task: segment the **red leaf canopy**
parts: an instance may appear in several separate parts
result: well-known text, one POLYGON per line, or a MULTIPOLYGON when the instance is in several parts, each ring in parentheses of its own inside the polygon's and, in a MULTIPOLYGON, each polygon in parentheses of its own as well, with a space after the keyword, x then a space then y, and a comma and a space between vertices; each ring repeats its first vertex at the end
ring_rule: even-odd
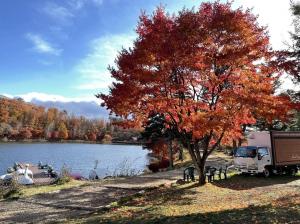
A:
POLYGON ((189 10, 185 9, 172 16, 166 13, 163 8, 159 8, 151 15, 141 14, 136 31, 139 37, 135 40, 133 48, 127 50, 123 49, 116 60, 116 68, 110 67, 111 75, 116 81, 111 88, 108 95, 103 94, 99 95, 104 105, 114 113, 124 118, 129 124, 142 125, 148 118, 149 114, 153 112, 163 114, 167 122, 167 127, 171 127, 180 134, 192 136, 192 140, 200 140, 210 135, 212 144, 222 139, 226 141, 241 135, 241 124, 254 124, 259 116, 271 121, 276 118, 284 120, 291 106, 288 98, 274 95, 274 84, 281 73, 279 68, 274 61, 275 54, 270 47, 268 34, 265 27, 258 26, 257 19, 250 11, 241 9, 233 10, 230 3, 224 4, 216 2, 214 3, 203 3, 198 10, 189 10))

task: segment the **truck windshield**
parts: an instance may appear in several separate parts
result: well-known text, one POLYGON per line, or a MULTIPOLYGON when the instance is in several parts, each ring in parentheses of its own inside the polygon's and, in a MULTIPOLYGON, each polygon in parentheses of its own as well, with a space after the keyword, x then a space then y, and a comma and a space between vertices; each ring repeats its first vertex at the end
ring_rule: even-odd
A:
POLYGON ((256 147, 252 147, 246 146, 248 147, 240 147, 237 149, 236 150, 234 156, 237 157, 248 157, 252 158, 256 157, 256 147))

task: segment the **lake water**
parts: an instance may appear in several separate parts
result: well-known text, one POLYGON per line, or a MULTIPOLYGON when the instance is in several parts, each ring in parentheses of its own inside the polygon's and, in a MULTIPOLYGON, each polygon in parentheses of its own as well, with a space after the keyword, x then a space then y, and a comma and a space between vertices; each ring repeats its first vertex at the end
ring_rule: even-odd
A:
POLYGON ((57 143, 43 143, 25 144, 10 143, 6 144, 0 144, 0 175, 6 173, 7 168, 13 165, 14 162, 27 162, 25 163, 37 164, 40 160, 43 164, 47 163, 53 166, 58 172, 65 165, 70 169, 72 173, 76 173, 88 177, 90 170, 94 168, 95 160, 99 161, 97 170, 97 174, 102 177, 115 173, 119 173, 123 170, 138 172, 142 172, 148 163, 149 159, 147 155, 148 154, 147 150, 143 150, 142 146, 132 145, 120 145, 98 144, 71 144, 65 143, 61 144, 57 143))

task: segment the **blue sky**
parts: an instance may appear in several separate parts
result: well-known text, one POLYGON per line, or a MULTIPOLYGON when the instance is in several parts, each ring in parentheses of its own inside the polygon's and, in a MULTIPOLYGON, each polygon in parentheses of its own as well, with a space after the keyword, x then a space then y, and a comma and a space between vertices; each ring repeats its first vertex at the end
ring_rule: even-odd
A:
MULTIPOLYGON (((175 12, 184 7, 199 6, 202 1, 198 0, 42 0, 1 0, 0 7, 0 27, 2 31, 0 37, 0 94, 11 96, 21 96, 27 100, 34 98, 45 100, 54 99, 62 101, 85 101, 94 99, 93 94, 100 92, 106 92, 111 81, 107 68, 108 64, 113 64, 117 51, 124 47, 130 47, 135 36, 134 31, 138 18, 142 9, 150 13, 160 4, 165 5, 168 11, 175 12)), ((271 40, 275 48, 280 48, 284 45, 281 43, 289 38, 287 32, 291 24, 291 19, 289 9, 289 0, 236 0, 233 6, 253 7, 254 13, 259 14, 261 24, 269 26, 271 40)))

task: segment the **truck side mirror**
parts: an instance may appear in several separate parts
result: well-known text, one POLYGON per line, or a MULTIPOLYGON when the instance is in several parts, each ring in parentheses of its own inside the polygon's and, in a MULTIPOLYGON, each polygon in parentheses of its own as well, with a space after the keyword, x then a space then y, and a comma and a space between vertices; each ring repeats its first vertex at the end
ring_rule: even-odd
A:
POLYGON ((258 160, 261 160, 262 159, 262 155, 260 154, 258 154, 258 160))

